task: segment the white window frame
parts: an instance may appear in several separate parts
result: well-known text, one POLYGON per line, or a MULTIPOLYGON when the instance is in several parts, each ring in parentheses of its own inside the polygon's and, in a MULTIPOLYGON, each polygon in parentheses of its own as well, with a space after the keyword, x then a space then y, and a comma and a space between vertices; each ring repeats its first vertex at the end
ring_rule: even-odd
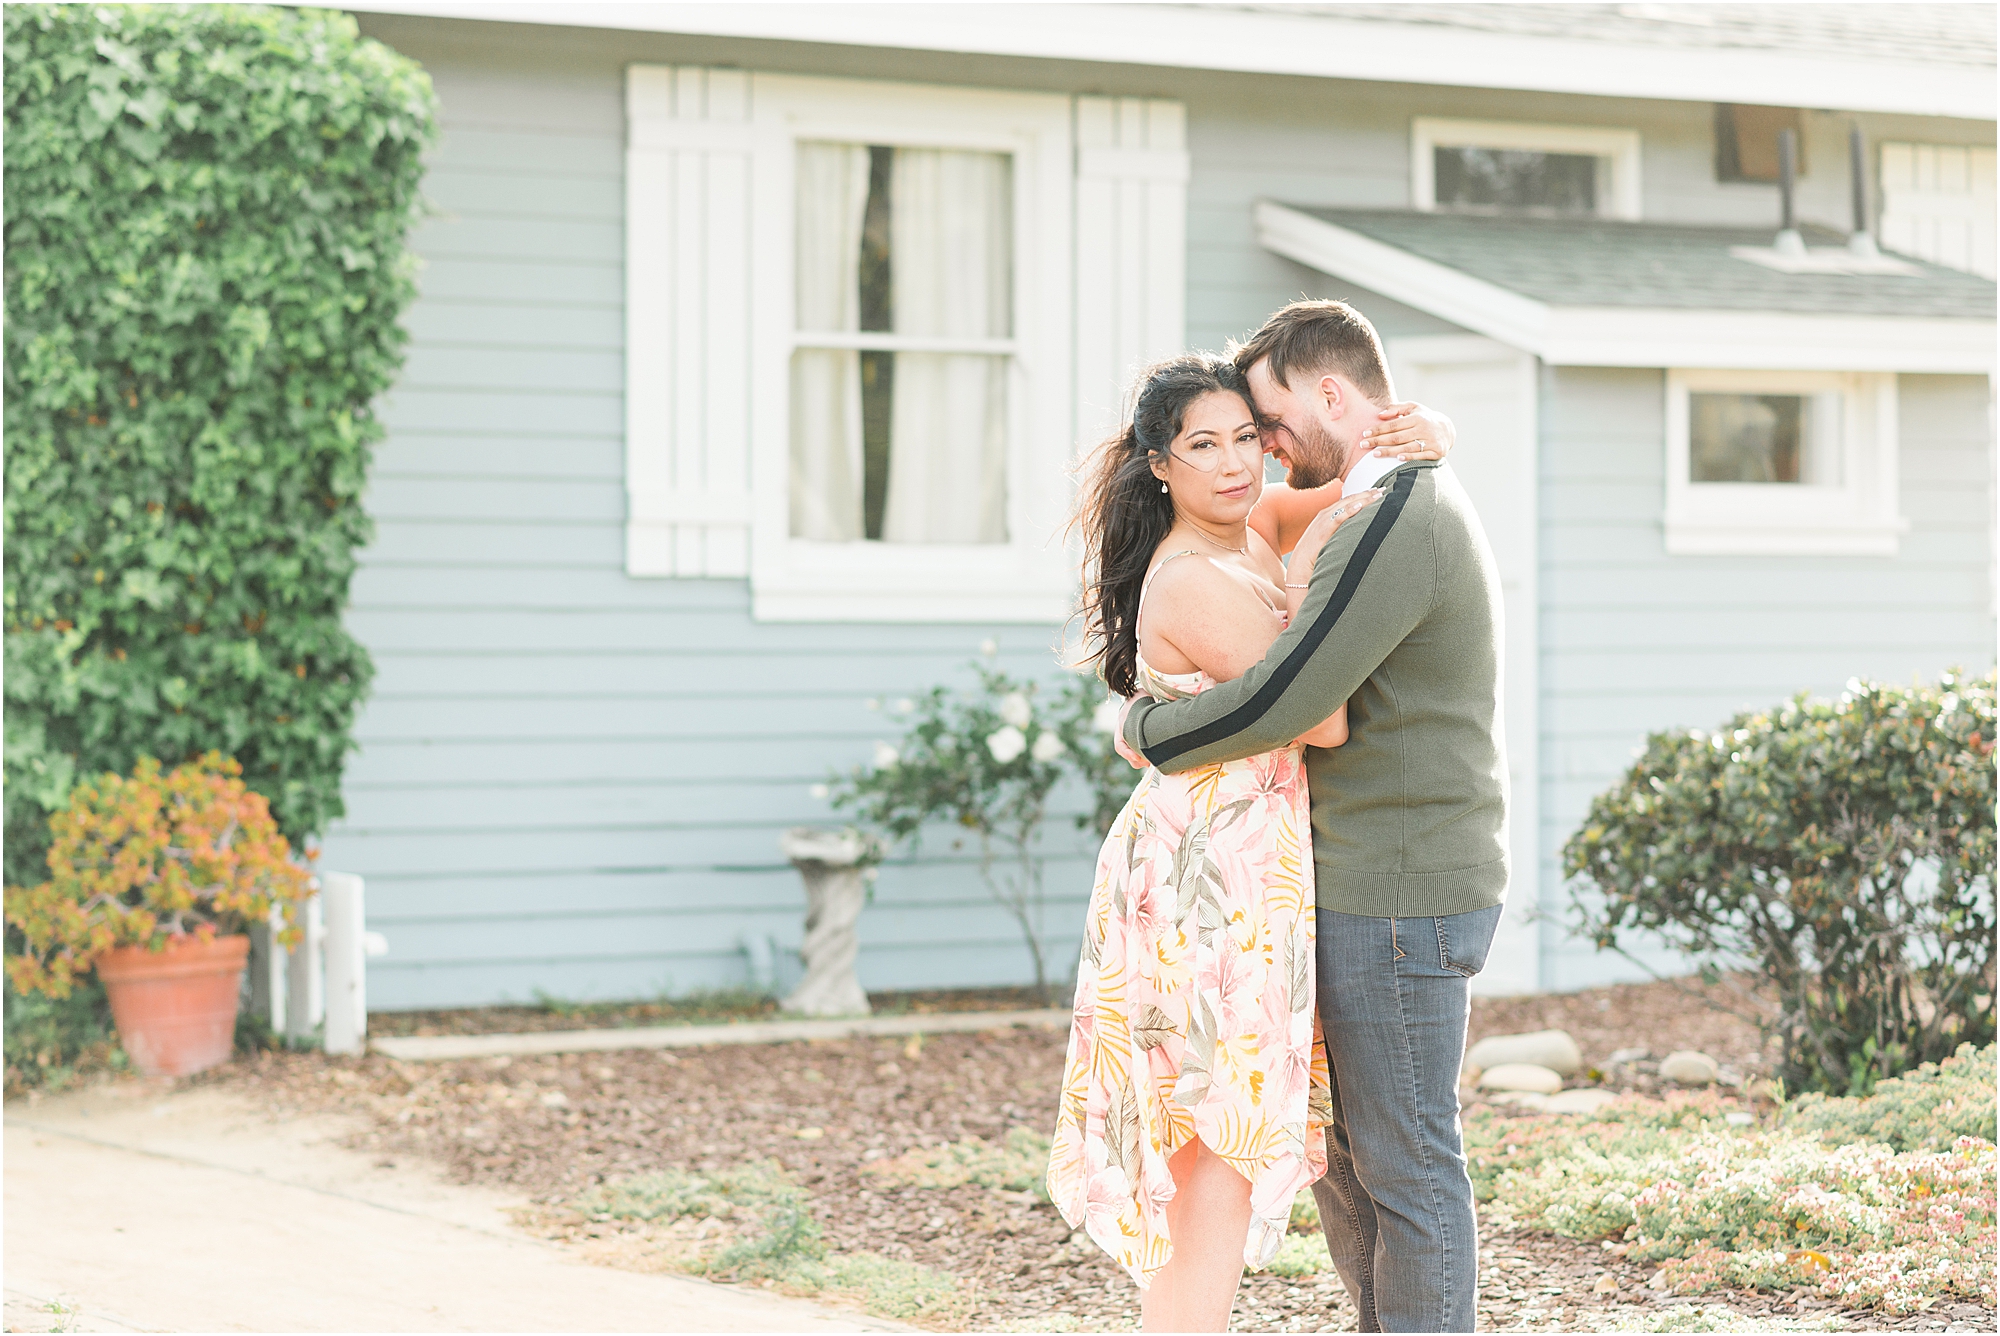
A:
POLYGON ((1908 523, 1899 514, 1897 377, 1890 373, 1676 369, 1666 373, 1666 549, 1672 555, 1894 555, 1908 523), (1839 482, 1830 484, 1697 483, 1691 480, 1690 397, 1695 392, 1840 396, 1839 482))
MULTIPOLYGON (((1064 470, 1071 451, 1070 353, 1072 177, 1071 100, 1066 96, 763 74, 755 75, 753 124, 759 141, 753 188, 752 252, 760 258, 794 255, 796 144, 805 140, 1008 152, 1013 157, 1014 335, 983 350, 1008 352, 1007 543, 964 545, 813 542, 790 533, 790 366, 794 348, 834 346, 840 337, 797 333, 792 264, 763 262, 755 268, 751 349, 752 417, 751 573, 755 616, 765 620, 1058 621, 1067 614, 1074 586, 1069 556, 1059 537, 1069 499, 1064 470)), ((852 338, 871 347, 926 346, 936 341, 865 333, 852 338)))
POLYGON ((1601 183, 1596 217, 1633 220, 1641 218, 1640 135, 1636 130, 1615 128, 1420 117, 1413 119, 1411 134, 1411 174, 1413 207, 1421 212, 1437 212, 1434 149, 1462 147, 1591 155, 1610 159, 1610 182, 1601 183))
POLYGON ((748 579, 756 619, 821 622, 1062 622, 1074 603, 1077 554, 1065 545, 1071 453, 1108 435, 1133 370, 1185 349, 1186 108, 1172 99, 1050 95, 636 63, 627 68, 625 438, 625 572, 632 578, 748 579), (796 145, 801 139, 990 149, 1015 155, 1016 314, 1011 344, 1008 543, 966 546, 812 543, 790 537, 789 360, 797 339, 792 277, 796 145))

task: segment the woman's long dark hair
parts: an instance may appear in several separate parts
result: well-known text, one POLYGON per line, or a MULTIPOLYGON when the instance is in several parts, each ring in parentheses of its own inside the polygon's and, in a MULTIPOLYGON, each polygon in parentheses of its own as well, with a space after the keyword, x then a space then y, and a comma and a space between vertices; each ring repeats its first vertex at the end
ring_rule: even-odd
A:
POLYGON ((1140 595, 1151 558, 1176 521, 1172 502, 1151 470, 1155 460, 1165 459, 1191 405, 1205 395, 1224 391, 1250 401, 1242 375, 1229 359, 1193 352, 1149 366, 1136 385, 1129 422, 1085 462, 1076 520, 1084 541, 1083 587, 1079 611, 1089 652, 1082 662, 1096 662, 1106 686, 1120 696, 1132 696, 1137 690, 1137 614, 1140 595))

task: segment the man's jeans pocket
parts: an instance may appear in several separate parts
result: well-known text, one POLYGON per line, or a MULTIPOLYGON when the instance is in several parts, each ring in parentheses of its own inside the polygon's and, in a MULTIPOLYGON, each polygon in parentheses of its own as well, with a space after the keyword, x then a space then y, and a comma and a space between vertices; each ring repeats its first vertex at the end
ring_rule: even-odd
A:
POLYGON ((1434 918, 1442 967, 1469 979, 1483 969, 1501 917, 1504 911, 1504 904, 1484 909, 1434 918))

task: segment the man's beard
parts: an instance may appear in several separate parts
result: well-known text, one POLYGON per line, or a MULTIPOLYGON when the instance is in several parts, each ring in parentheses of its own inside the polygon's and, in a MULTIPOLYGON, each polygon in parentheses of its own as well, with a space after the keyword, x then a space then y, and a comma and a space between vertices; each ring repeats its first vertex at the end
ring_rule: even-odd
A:
POLYGON ((1322 486, 1345 474, 1347 448, 1319 421, 1307 421, 1301 430, 1290 430, 1293 449, 1287 452, 1292 462, 1286 481, 1294 489, 1310 489, 1322 486))

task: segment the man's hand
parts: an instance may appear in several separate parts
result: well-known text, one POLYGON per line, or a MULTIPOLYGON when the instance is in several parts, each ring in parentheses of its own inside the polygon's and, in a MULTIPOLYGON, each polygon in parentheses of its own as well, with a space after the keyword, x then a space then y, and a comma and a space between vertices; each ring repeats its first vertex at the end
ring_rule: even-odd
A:
POLYGON ((1145 770, 1150 768, 1150 762, 1130 747, 1125 738, 1125 725, 1136 698, 1127 698, 1119 712, 1114 736, 1116 752, 1136 769, 1145 770))
POLYGON ((1379 423, 1363 433, 1363 443, 1375 456, 1409 460, 1442 459, 1455 444, 1455 426, 1449 417, 1414 401, 1387 405, 1379 411, 1379 423))

